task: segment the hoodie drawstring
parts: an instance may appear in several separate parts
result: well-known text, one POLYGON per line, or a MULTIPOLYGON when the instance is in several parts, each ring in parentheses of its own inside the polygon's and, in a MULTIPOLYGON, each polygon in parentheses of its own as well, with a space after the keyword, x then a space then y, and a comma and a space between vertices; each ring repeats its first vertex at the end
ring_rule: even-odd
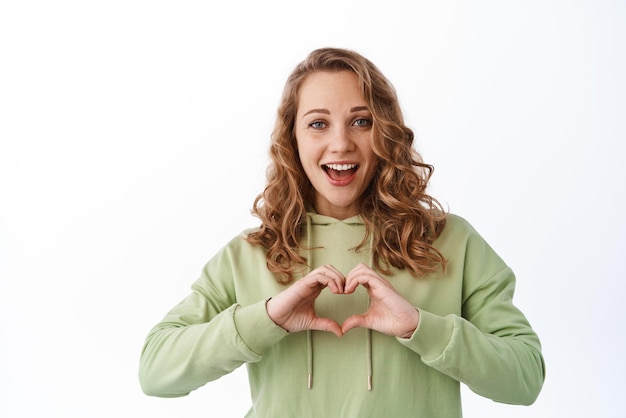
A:
POLYGON ((372 391, 372 336, 371 329, 367 328, 366 331, 366 345, 367 367, 367 387, 368 391, 372 391))
MULTIPOLYGON (((367 371, 367 385, 368 391, 372 391, 372 377, 373 373, 372 356, 372 331, 370 328, 366 328, 366 349, 367 371)), ((373 234, 370 234, 370 239, 369 252, 370 250, 369 267, 372 268, 373 266, 373 245, 374 243, 373 238, 373 234)), ((368 309, 371 301, 368 296, 368 309)))
POLYGON ((313 371, 313 356, 312 335, 312 331, 307 329, 307 354, 308 380, 307 385, 308 389, 312 389, 313 371))
MULTIPOLYGON (((366 354, 367 386, 367 390, 372 391, 373 362, 372 347, 372 330, 366 327, 366 339, 365 343, 366 347, 366 354)), ((307 388, 312 390, 313 376, 313 334, 312 330, 307 330, 307 370, 308 374, 307 381, 307 388)), ((307 247, 308 255, 307 259, 308 269, 308 273, 312 272, 311 229, 312 231, 310 215, 306 215, 306 225, 307 247)), ((372 268, 373 264, 373 235, 370 235, 370 252, 369 267, 372 268)))
MULTIPOLYGON (((307 360, 308 378, 307 385, 308 389, 312 389, 313 377, 313 353, 312 334, 312 330, 307 330, 307 360)), ((308 273, 312 272, 311 271, 311 259, 312 255, 311 246, 311 218, 307 214, 306 219, 306 225, 307 247, 308 255, 307 259, 308 269, 308 273)))

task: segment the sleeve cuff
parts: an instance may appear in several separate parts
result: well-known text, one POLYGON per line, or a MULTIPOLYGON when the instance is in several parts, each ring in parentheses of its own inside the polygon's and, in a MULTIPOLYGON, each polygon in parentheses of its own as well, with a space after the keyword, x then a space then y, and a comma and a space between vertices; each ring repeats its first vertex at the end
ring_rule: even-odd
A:
POLYGON ((264 350, 278 342, 288 334, 288 332, 273 322, 267 313, 266 306, 266 299, 251 305, 244 307, 240 306, 236 308, 234 315, 235 326, 240 337, 247 346, 254 352, 260 355, 264 350))
POLYGON ((396 338, 399 342, 419 354, 424 362, 433 361, 443 354, 452 337, 454 329, 454 320, 452 316, 443 317, 420 309, 420 321, 415 331, 410 338, 396 338))

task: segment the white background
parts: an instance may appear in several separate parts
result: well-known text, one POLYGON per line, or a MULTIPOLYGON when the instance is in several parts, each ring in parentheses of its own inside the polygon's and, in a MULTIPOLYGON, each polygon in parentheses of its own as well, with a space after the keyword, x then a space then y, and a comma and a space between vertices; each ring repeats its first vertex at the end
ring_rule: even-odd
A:
POLYGON ((516 300, 542 339, 547 366, 547 380, 539 400, 531 407, 499 405, 464 390, 465 417, 623 417, 625 354, 623 310, 626 274, 623 260, 626 247, 625 195, 626 111, 626 1, 393 1, 242 1, 236 2, 182 1, 3 1, 0 5, 0 416, 5 417, 242 417, 250 404, 244 368, 181 399, 155 399, 141 394, 137 378, 138 359, 145 334, 184 295, 206 261, 235 234, 258 223, 249 213, 254 196, 263 189, 268 143, 282 86, 288 73, 310 50, 324 45, 353 48, 373 60, 396 86, 409 125, 416 131, 418 149, 436 169, 431 192, 453 211, 467 218, 515 270, 519 279, 516 300))

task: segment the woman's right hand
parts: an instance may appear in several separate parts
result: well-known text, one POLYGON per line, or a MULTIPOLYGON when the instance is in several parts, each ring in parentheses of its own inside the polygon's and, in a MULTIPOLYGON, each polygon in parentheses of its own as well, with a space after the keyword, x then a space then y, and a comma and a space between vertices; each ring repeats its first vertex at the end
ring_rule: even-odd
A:
POLYGON ((333 294, 344 294, 345 277, 331 265, 324 265, 312 271, 305 277, 297 281, 287 289, 268 300, 266 307, 269 317, 278 325, 290 332, 309 330, 331 331, 339 337, 343 335, 341 325, 331 319, 318 317, 314 308, 315 301, 323 289, 328 287, 333 294))

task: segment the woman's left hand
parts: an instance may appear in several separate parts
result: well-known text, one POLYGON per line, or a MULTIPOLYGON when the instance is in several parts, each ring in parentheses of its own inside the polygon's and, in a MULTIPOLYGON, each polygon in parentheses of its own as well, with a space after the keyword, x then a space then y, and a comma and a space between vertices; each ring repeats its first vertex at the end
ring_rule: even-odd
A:
POLYGON ((345 295, 353 293, 360 284, 367 289, 370 299, 370 306, 364 314, 349 316, 342 325, 343 334, 352 329, 358 327, 369 328, 385 334, 406 338, 411 336, 419 324, 419 311, 395 290, 390 283, 364 264, 359 264, 347 275, 344 290, 345 295))

